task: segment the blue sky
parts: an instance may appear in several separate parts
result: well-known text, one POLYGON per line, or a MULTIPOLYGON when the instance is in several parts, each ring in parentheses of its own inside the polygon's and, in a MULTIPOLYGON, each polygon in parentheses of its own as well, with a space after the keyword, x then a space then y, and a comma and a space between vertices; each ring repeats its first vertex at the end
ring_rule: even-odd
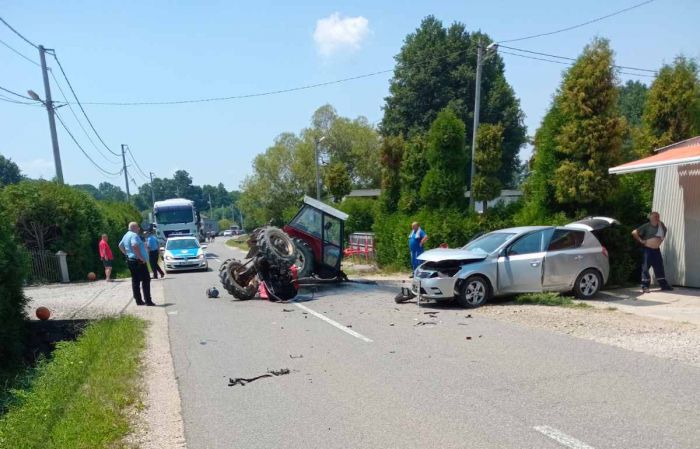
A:
MULTIPOLYGON (((519 0, 406 2, 374 1, 233 2, 229 1, 167 2, 106 1, 26 2, 4 0, 0 15, 33 42, 55 49, 82 102, 155 101, 238 95, 312 84, 391 68, 406 34, 413 31, 428 13, 448 24, 460 20, 471 30, 481 29, 498 41, 565 27, 639 3, 635 0, 573 2, 548 0, 525 2, 519 0)), ((303 129, 316 107, 329 102, 344 116, 364 115, 374 124, 380 120, 391 73, 355 81, 298 92, 223 102, 165 106, 129 107, 86 105, 86 110, 107 144, 117 152, 121 143, 128 143, 143 170, 169 177, 177 168, 189 171, 197 184, 222 182, 231 190, 249 173, 253 157, 266 149, 278 133, 303 129)), ((658 0, 635 10, 570 32, 509 44, 520 48, 575 57, 595 35, 610 38, 619 64, 654 69, 681 53, 698 59, 700 50, 695 30, 700 16, 700 2, 693 0, 658 0)), ((39 107, 0 102, 0 153, 15 160, 28 176, 51 178, 54 172, 46 112, 39 107)), ((529 134, 533 135, 560 81, 563 66, 505 55, 507 77, 521 101, 529 134)), ((40 69, 0 45, 0 86, 22 93, 31 88, 44 97, 40 69)), ((98 183, 105 180, 123 186, 123 176, 103 176, 90 164, 59 126, 59 137, 66 183, 98 183)), ((107 170, 118 171, 121 163, 116 158, 110 163, 97 154, 65 106, 58 111, 86 150, 107 170)), ((0 39, 38 62, 38 52, 0 25, 0 39)), ((54 99, 61 100, 61 93, 53 86, 54 99)), ((650 80, 621 74, 622 79, 650 80)), ((145 180, 134 173, 138 185, 145 180)))

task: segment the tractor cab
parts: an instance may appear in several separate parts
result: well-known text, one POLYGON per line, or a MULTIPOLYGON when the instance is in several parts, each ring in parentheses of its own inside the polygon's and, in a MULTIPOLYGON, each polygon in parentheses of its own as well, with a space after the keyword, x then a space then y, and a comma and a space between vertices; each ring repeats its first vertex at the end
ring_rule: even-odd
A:
POLYGON ((299 278, 305 278, 316 274, 319 278, 328 279, 344 277, 340 269, 343 254, 344 236, 344 222, 349 218, 347 214, 312 198, 305 196, 302 207, 296 215, 283 229, 293 240, 298 255, 296 264, 299 278))

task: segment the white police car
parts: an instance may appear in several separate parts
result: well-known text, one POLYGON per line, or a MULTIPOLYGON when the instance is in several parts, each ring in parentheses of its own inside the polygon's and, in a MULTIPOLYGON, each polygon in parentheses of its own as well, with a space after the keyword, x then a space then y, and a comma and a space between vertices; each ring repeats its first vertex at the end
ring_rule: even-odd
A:
POLYGON ((205 251, 206 245, 200 244, 197 238, 192 236, 183 236, 181 237, 172 237, 167 239, 164 250, 163 257, 166 272, 182 270, 197 270, 208 271, 208 264, 205 251))

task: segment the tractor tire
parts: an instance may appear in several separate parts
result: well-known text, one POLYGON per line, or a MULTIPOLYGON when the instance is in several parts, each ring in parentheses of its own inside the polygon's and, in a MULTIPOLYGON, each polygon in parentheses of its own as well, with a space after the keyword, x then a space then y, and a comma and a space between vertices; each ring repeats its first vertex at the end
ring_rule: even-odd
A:
POLYGON ((254 298, 257 293, 258 287, 258 282, 254 278, 245 285, 240 285, 236 279, 235 272, 243 265, 240 261, 233 259, 229 259, 224 263, 220 269, 220 276, 223 287, 233 296, 240 300, 249 300, 254 298))
POLYGON ((295 246, 291 238, 285 232, 278 228, 274 227, 267 227, 262 229, 259 235, 257 243, 259 247, 259 255, 268 260, 271 265, 289 267, 295 262, 297 256, 295 246))
POLYGON ((294 281, 290 267, 285 265, 277 265, 264 258, 260 257, 256 261, 255 265, 260 277, 265 283, 268 293, 268 297, 270 301, 287 301, 294 298, 297 294, 298 290, 294 283, 294 281))
POLYGON ((298 278, 305 278, 310 276, 314 273, 315 263, 314 254, 310 245, 304 240, 297 238, 292 238, 293 242, 296 248, 297 256, 295 263, 298 271, 298 278))

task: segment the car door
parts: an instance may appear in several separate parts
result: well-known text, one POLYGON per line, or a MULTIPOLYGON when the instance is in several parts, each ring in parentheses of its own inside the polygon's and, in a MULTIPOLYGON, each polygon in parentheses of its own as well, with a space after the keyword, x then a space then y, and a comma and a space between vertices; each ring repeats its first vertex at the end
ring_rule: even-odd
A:
POLYGON ((585 237, 585 231, 574 229, 559 228, 555 229, 546 251, 544 266, 543 289, 552 291, 563 290, 570 288, 576 277, 581 272, 585 256, 580 249, 585 237))
POLYGON ((521 293, 542 291, 542 285, 543 265, 545 253, 544 249, 552 233, 552 229, 545 229, 532 232, 521 237, 511 245, 510 244, 498 258, 498 285, 499 293, 521 293))

